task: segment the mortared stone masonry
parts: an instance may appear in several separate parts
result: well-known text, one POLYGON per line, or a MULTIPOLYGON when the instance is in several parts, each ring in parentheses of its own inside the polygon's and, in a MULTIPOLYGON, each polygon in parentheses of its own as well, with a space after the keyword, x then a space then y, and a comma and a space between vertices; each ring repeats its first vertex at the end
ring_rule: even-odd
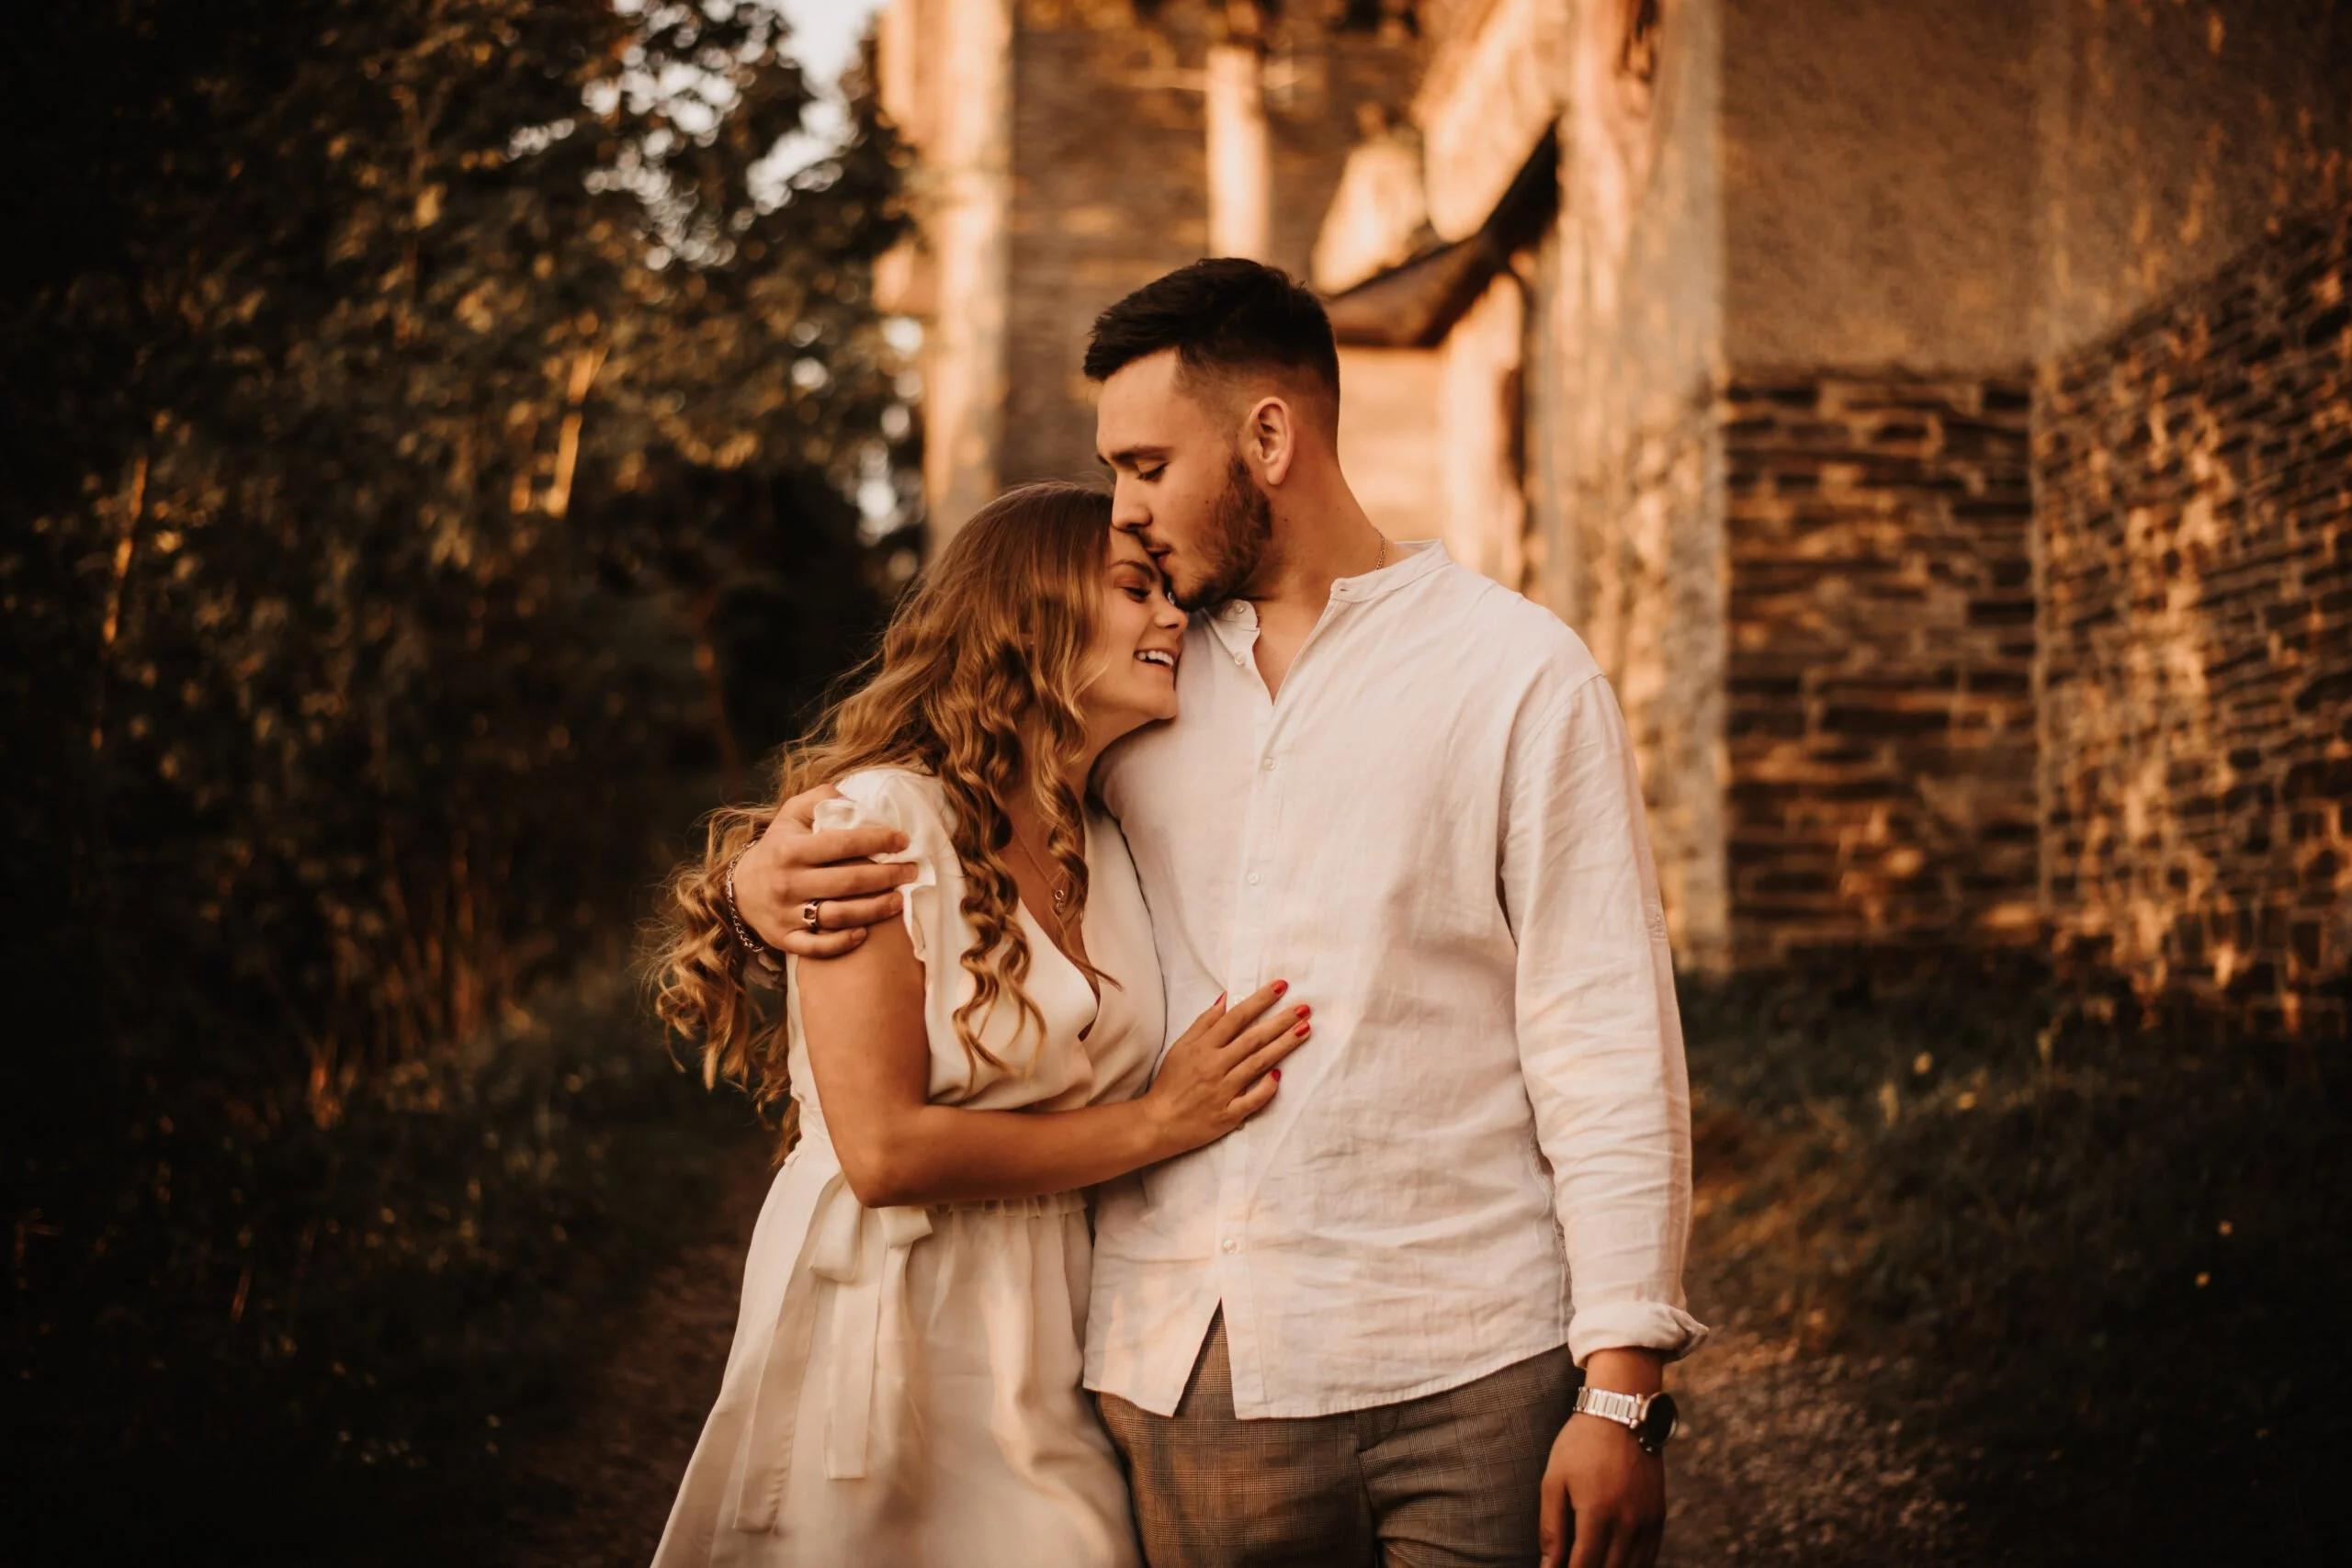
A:
POLYGON ((2055 939, 2077 957, 2127 973, 2145 989, 2200 998, 2301 1031, 2341 1029, 2352 953, 2352 209, 2286 227, 2207 284, 2168 300, 2047 370, 2040 393, 2033 456, 2039 491, 2044 899, 2055 939))

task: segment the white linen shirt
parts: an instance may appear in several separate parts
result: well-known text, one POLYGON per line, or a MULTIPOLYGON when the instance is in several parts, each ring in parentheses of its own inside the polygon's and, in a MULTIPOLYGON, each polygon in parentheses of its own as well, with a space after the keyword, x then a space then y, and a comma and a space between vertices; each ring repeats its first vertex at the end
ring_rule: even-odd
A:
POLYGON ((1136 735, 1105 761, 1102 793, 1126 834, 1153 922, 1171 1043, 1215 998, 1286 977, 1316 1025, 1268 1108, 1220 1142, 1106 1185, 1098 1196, 1085 1383, 1160 1416, 1173 1413, 1216 1308, 1223 1305, 1239 1417, 1306 1416, 1363 1408, 1452 1388, 1566 1343, 1578 1363, 1599 1348, 1636 1347, 1686 1354, 1706 1332, 1681 1306, 1690 1179, 1687 1077, 1668 944, 1629 738, 1609 686, 1580 638, 1548 613, 1422 544, 1383 570, 1338 583, 1274 699, 1255 667, 1256 611, 1242 602, 1193 618, 1180 667, 1181 719, 1136 735))

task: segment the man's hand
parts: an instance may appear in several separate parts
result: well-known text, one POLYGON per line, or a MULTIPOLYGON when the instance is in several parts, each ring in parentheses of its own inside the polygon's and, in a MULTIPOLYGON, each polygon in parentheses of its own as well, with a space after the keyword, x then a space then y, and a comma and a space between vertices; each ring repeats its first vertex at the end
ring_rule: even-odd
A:
POLYGON ((818 803, 840 796, 828 785, 787 799, 762 838, 746 852, 736 869, 735 893, 740 914, 767 945, 802 958, 827 958, 847 953, 865 942, 868 927, 898 917, 904 904, 897 889, 918 873, 911 863, 877 863, 869 857, 905 850, 908 840, 896 829, 869 826, 825 833, 812 830, 818 803), (818 930, 809 930, 804 912, 811 900, 817 904, 818 930))
MULTIPOLYGON (((1644 1451, 1628 1427, 1596 1415, 1572 1416, 1555 1441, 1541 1490, 1540 1533, 1543 1568, 1652 1568, 1659 1551, 1665 1517, 1664 1458, 1644 1451)), ((1648 1394, 1660 1387, 1662 1363, 1655 1353, 1627 1349, 1597 1351, 1588 1359, 1587 1377, 1594 1388, 1648 1394)))

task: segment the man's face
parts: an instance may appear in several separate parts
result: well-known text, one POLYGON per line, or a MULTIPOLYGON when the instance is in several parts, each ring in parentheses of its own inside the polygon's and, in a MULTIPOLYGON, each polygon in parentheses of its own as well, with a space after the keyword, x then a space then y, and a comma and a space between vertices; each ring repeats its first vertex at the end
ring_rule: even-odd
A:
POLYGON ((1113 526, 1134 536, 1159 563, 1175 604, 1190 611, 1238 597, 1259 573, 1272 540, 1271 503, 1238 450, 1238 410, 1231 419, 1214 395, 1204 398, 1179 385, 1178 355, 1171 349, 1129 363, 1104 381, 1098 407, 1098 453, 1114 472, 1113 526))

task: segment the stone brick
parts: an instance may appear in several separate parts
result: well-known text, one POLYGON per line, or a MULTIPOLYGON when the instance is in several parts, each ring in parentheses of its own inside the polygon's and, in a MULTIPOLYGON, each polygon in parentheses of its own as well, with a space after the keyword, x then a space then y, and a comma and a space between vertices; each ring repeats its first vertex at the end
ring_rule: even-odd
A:
MULTIPOLYGON (((1786 701, 1735 693, 1728 681, 1722 502, 1717 494, 1723 447, 1712 396, 1694 397, 1566 479, 1566 553, 1581 567, 1566 615, 1590 646, 1618 693, 1638 757, 1670 935, 1679 958, 1700 968, 1730 963, 1725 827, 1732 813, 1723 762, 1727 737, 1752 724, 1768 731, 1787 723, 1786 701)), ((1784 672, 1760 664, 1748 671, 1767 679, 1784 672)))
MULTIPOLYGON (((1091 392, 1080 372, 1086 335, 1096 314, 1126 293, 1207 252, 1208 186, 1204 96, 1197 83, 1210 43, 1211 7, 1201 0, 1164 0, 1141 19, 1134 6, 1069 0, 1023 0, 1018 9, 1012 96, 1013 182, 1007 344, 1007 400, 999 469, 1003 482, 1095 475, 1091 392)), ((1272 215, 1269 261, 1304 277, 1318 226, 1359 130, 1359 106, 1393 110, 1408 97, 1422 53, 1413 42, 1365 32, 1333 32, 1316 17, 1274 31, 1267 107, 1272 215)))
MULTIPOLYGON (((976 307, 1002 310, 1001 330, 988 335, 986 366, 967 365, 960 321, 933 316, 928 440, 940 442, 944 389, 971 382, 975 434, 930 461, 925 484, 937 518, 949 527, 989 489, 1034 479, 1094 477, 1092 390, 1080 373, 1086 334, 1102 309, 1157 276, 1199 258, 1209 249, 1204 62, 1222 5, 1207 0, 1007 0, 1011 27, 1002 151, 987 153, 985 175, 1004 186, 1002 279, 976 307)), ((1267 40, 1267 168, 1272 198, 1267 260, 1304 276, 1314 240, 1367 107, 1392 113, 1411 96, 1425 50, 1409 33, 1334 27, 1321 15, 1276 12, 1267 40)), ((938 58, 958 36, 944 26, 956 0, 895 0, 897 26, 886 30, 885 80, 906 83, 896 107, 922 157, 914 185, 932 265, 955 238, 939 224, 939 175, 980 155, 952 140, 941 98, 952 85, 938 58)))
POLYGON ((2033 799, 2032 643, 2030 580, 2030 386, 2025 378, 1963 379, 1782 372, 1732 378, 1714 408, 1728 474, 1728 726, 1732 949, 1738 965, 1770 965, 1852 949, 2007 943, 2032 937, 2039 835, 2033 799))
POLYGON ((2043 897, 2060 949, 2120 971, 2150 995, 2170 991, 2303 1030, 2336 1026, 2352 952, 2352 884, 2344 814, 2312 808, 2352 791, 2352 649, 2343 635, 2343 524, 2352 505, 2344 434, 2352 426, 2352 349, 2337 314, 2352 271, 2352 212, 2339 210, 2285 227, 2206 286, 2185 291, 2047 368, 2037 389, 2034 442, 2041 559, 2043 897))

